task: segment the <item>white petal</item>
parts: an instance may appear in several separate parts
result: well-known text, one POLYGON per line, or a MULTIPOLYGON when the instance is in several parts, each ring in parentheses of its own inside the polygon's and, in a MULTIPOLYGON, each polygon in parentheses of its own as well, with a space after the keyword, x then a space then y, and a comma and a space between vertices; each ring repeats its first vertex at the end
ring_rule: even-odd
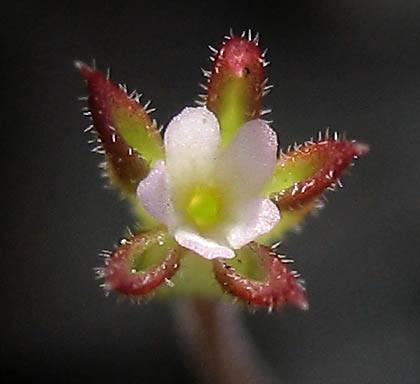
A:
POLYGON ((213 168, 215 158, 219 148, 220 136, 219 124, 215 115, 205 107, 187 107, 170 122, 165 133, 166 166, 171 179, 171 185, 173 180, 177 183, 184 184, 192 177, 206 177, 207 172, 213 168))
POLYGON ((222 182, 231 187, 236 195, 254 196, 259 193, 266 182, 271 177, 275 167, 277 155, 277 134, 262 120, 258 119, 247 122, 243 125, 231 143, 220 156, 217 162, 217 172, 222 182))
POLYGON ((193 251, 205 258, 211 260, 217 258, 222 258, 229 259, 235 257, 235 254, 233 250, 227 247, 221 245, 211 240, 205 238, 201 236, 197 233, 187 229, 183 228, 175 231, 174 236, 176 240, 180 245, 193 251))
POLYGON ((270 231, 280 219, 280 213, 275 204, 266 198, 256 198, 249 200, 241 206, 241 210, 238 214, 238 223, 230 229, 226 237, 229 243, 234 249, 238 249, 254 240, 259 236, 270 231))
POLYGON ((164 223, 169 226, 170 225, 174 215, 170 194, 168 182, 168 177, 164 161, 158 161, 151 170, 147 177, 140 182, 137 188, 137 195, 146 210, 157 220, 164 223))

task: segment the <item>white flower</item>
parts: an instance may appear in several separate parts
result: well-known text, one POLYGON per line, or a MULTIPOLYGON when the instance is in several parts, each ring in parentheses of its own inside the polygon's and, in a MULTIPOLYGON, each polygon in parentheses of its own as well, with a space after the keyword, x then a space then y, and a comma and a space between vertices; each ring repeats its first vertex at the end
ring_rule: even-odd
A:
POLYGON ((217 119, 211 111, 204 108, 186 108, 170 122, 166 130, 164 142, 166 153, 166 161, 158 161, 147 177, 138 184, 137 195, 147 211, 157 220, 166 224, 180 245, 197 253, 206 259, 223 258, 232 258, 236 255, 232 249, 239 249, 263 234, 270 231, 280 219, 278 208, 267 198, 260 197, 259 193, 272 174, 276 163, 277 139, 275 132, 263 121, 258 119, 245 123, 228 146, 222 150, 220 143, 220 131, 217 119))

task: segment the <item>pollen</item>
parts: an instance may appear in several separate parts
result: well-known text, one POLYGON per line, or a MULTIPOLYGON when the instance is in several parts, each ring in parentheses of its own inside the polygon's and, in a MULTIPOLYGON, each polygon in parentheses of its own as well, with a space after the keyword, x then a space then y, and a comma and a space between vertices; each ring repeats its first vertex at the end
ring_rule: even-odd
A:
POLYGON ((208 229, 220 222, 222 214, 223 202, 222 196, 217 189, 210 187, 196 187, 187 199, 186 204, 186 212, 187 218, 195 224, 199 229, 208 229))

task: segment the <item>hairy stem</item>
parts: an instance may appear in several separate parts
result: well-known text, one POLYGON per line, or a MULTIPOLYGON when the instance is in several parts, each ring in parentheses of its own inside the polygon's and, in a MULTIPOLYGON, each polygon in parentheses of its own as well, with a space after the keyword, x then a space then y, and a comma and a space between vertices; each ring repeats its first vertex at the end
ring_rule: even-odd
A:
POLYGON ((250 342, 250 336, 243 326, 237 309, 233 304, 216 301, 192 299, 178 302, 175 311, 177 328, 183 341, 187 347, 187 356, 205 382, 223 384, 269 384, 280 383, 269 372, 266 366, 250 342))

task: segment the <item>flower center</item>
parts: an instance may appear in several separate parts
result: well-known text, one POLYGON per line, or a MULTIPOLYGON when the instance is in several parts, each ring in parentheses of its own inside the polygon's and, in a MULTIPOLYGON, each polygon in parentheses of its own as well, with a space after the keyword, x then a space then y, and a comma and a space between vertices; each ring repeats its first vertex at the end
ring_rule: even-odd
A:
POLYGON ((217 189, 210 187, 196 187, 186 200, 186 212, 188 219, 192 221, 195 225, 201 229, 207 229, 218 223, 221 218, 221 214, 223 203, 220 193, 217 189))

